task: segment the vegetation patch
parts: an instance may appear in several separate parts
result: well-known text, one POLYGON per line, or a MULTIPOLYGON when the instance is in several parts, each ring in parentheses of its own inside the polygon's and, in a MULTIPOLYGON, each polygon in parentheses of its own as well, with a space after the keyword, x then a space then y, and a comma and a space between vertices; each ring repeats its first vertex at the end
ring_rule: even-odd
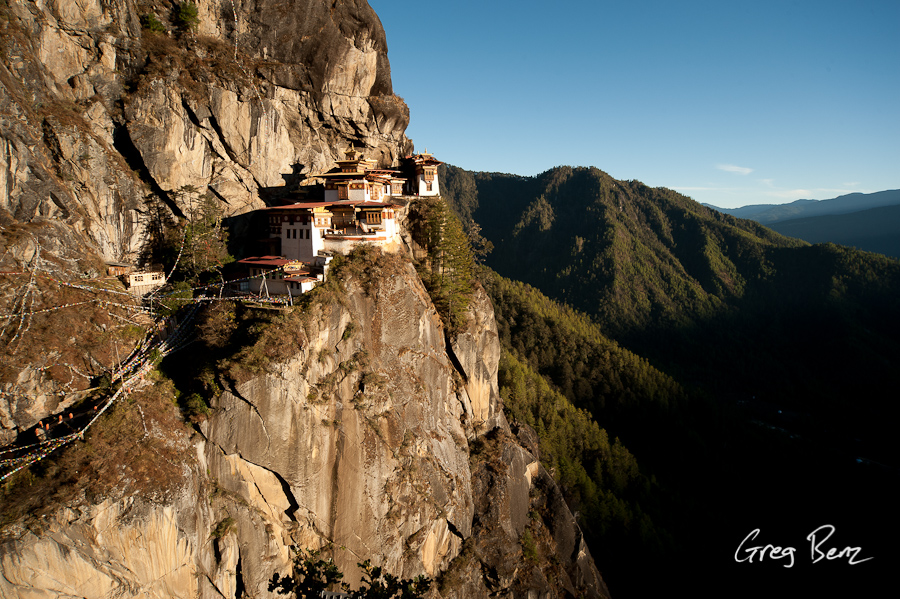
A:
POLYGON ((0 321, 0 382, 15 386, 25 364, 40 372, 43 385, 53 380, 60 389, 70 393, 84 391, 97 385, 101 374, 129 355, 150 325, 150 320, 126 308, 105 303, 111 301, 122 305, 137 304, 134 299, 124 294, 125 288, 116 280, 85 281, 77 288, 61 285, 51 277, 40 275, 31 280, 30 274, 0 274, 5 284, 0 301, 0 313, 10 315, 0 321))
MULTIPOLYGON (((85 434, 83 440, 76 441, 58 452, 8 478, 0 488, 0 529, 14 522, 24 522, 28 527, 41 527, 41 519, 63 506, 72 505, 82 496, 94 504, 109 496, 135 494, 150 498, 164 498, 183 483, 183 464, 192 460, 189 439, 192 433, 184 424, 172 400, 175 390, 171 382, 154 371, 148 378, 150 384, 114 404, 85 434)), ((59 427, 68 426, 65 417, 59 427)))
POLYGON ((211 538, 220 539, 227 535, 233 528, 236 523, 234 517, 228 516, 220 521, 214 528, 211 534, 211 538))
POLYGON ((145 29, 155 33, 166 33, 167 30, 165 26, 154 13, 147 13, 149 14, 142 15, 140 19, 142 27, 145 29))
POLYGON ((349 340, 356 328, 356 324, 351 321, 346 326, 342 334, 341 339, 343 341, 349 340))
POLYGON ((522 549, 524 558, 529 562, 536 563, 539 561, 539 557, 537 545, 530 529, 526 528, 523 532, 520 538, 520 542, 522 549))
POLYGON ((200 23, 198 7, 195 2, 187 1, 182 1, 176 7, 173 20, 177 27, 185 31, 192 31, 196 30, 200 23))
POLYGON ((474 257, 470 244, 459 220, 440 197, 422 197, 414 201, 410 206, 409 214, 410 232, 415 243, 424 250, 424 256, 416 262, 416 268, 438 312, 442 316, 448 331, 451 335, 464 326, 467 311, 475 288, 474 257))
POLYGON ((363 574, 359 589, 352 591, 349 585, 341 580, 344 576, 334 563, 332 558, 325 559, 319 550, 295 549, 292 574, 282 577, 276 572, 270 581, 268 589, 282 595, 288 595, 298 598, 311 597, 320 597, 326 591, 334 591, 343 592, 356 599, 388 599, 396 597, 404 599, 419 599, 425 596, 431 585, 431 580, 424 576, 408 579, 399 578, 376 566, 372 566, 369 560, 357 564, 363 574))

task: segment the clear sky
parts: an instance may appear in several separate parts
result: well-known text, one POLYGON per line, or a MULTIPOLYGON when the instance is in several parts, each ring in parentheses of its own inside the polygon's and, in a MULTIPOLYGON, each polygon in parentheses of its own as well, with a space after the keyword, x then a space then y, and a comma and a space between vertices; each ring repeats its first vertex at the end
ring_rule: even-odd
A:
POLYGON ((900 0, 733 1, 577 0, 471 0, 404 2, 393 0, 369 0, 386 29, 394 91, 408 103, 412 118, 407 132, 420 151, 426 148, 439 159, 467 169, 534 175, 558 165, 595 166, 617 179, 638 179, 649 185, 669 187, 700 201, 723 207, 829 198, 847 193, 900 189, 900 0))

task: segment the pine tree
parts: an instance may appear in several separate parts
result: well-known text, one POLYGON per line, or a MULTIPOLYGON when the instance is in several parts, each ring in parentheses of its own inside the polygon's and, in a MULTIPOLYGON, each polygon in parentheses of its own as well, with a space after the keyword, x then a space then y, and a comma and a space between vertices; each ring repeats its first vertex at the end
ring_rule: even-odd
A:
POLYGON ((202 195, 198 189, 192 186, 183 186, 174 193, 178 206, 183 206, 185 217, 175 222, 166 213, 159 202, 148 202, 148 241, 141 255, 145 263, 160 263, 168 273, 174 268, 173 276, 175 280, 199 283, 204 279, 217 278, 221 267, 234 260, 227 250, 228 235, 222 223, 222 212, 214 199, 207 195, 202 195))
POLYGON ((438 311, 444 318, 449 329, 453 330, 463 325, 474 288, 474 259, 470 244, 459 220, 449 209, 441 198, 422 198, 412 207, 411 214, 413 239, 425 250, 425 259, 419 263, 419 273, 429 292, 438 311))
POLYGON ((188 31, 193 32, 198 27, 200 22, 198 8, 195 2, 185 1, 179 4, 176 12, 174 20, 177 26, 184 31, 188 31))

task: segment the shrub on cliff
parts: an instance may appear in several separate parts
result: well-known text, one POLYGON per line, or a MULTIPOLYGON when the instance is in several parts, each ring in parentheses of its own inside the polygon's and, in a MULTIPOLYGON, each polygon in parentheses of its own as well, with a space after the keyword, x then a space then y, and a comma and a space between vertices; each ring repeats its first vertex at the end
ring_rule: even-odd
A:
POLYGON ((154 13, 149 13, 142 16, 140 20, 143 28, 156 33, 166 33, 166 26, 160 21, 154 13))
POLYGON ((176 10, 174 20, 175 24, 183 31, 194 31, 198 26, 200 22, 198 14, 198 7, 194 2, 184 1, 179 4, 176 10))
POLYGON ((372 566, 368 560, 358 564, 363 571, 362 588, 352 591, 347 583, 342 582, 343 575, 331 559, 323 559, 318 551, 299 550, 295 552, 292 575, 280 577, 276 572, 270 581, 268 590, 284 595, 291 595, 299 599, 311 599, 320 597, 322 592, 335 585, 339 585, 342 591, 352 599, 421 599, 431 586, 431 580, 423 576, 412 579, 400 579, 386 572, 380 567, 372 566))

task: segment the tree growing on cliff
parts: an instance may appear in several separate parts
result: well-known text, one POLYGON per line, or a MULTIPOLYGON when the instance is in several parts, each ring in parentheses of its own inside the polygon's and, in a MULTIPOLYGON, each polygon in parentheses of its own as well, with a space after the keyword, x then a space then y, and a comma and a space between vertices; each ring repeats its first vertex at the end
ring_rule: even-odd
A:
POLYGON ((143 28, 155 33, 166 33, 166 27, 158 18, 155 13, 148 13, 141 16, 140 21, 143 28))
POLYGON ((145 211, 147 238, 141 252, 141 262, 146 265, 160 265, 168 272, 172 272, 172 281, 186 281, 192 284, 206 283, 220 279, 220 268, 234 260, 227 250, 228 233, 222 223, 222 212, 214 199, 192 186, 184 186, 172 193, 177 205, 182 207, 183 217, 177 217, 159 200, 152 196, 146 199, 145 211))
POLYGON ((201 194, 194 187, 182 187, 176 192, 186 197, 189 207, 187 214, 187 221, 184 225, 184 239, 181 262, 178 267, 187 279, 198 282, 209 273, 217 274, 224 265, 234 260, 227 250, 228 235, 222 223, 222 211, 210 196, 201 194))
POLYGON ((400 579, 386 572, 380 567, 372 566, 368 560, 357 565, 363 570, 362 588, 351 591, 347 583, 342 582, 343 575, 331 559, 322 559, 320 550, 295 550, 292 575, 282 577, 275 573, 270 581, 268 590, 283 595, 291 595, 298 599, 318 599, 322 592, 336 585, 352 599, 421 599, 431 586, 431 580, 423 576, 412 579, 400 579))
POLYGON ((200 22, 196 3, 188 1, 182 1, 177 8, 175 14, 174 22, 181 30, 193 32, 198 26, 200 22))
POLYGON ((473 253, 466 235, 458 219, 440 197, 419 198, 410 208, 411 233, 414 240, 425 252, 425 257, 417 262, 417 269, 438 311, 444 318, 449 329, 456 329, 463 324, 475 284, 473 253))

